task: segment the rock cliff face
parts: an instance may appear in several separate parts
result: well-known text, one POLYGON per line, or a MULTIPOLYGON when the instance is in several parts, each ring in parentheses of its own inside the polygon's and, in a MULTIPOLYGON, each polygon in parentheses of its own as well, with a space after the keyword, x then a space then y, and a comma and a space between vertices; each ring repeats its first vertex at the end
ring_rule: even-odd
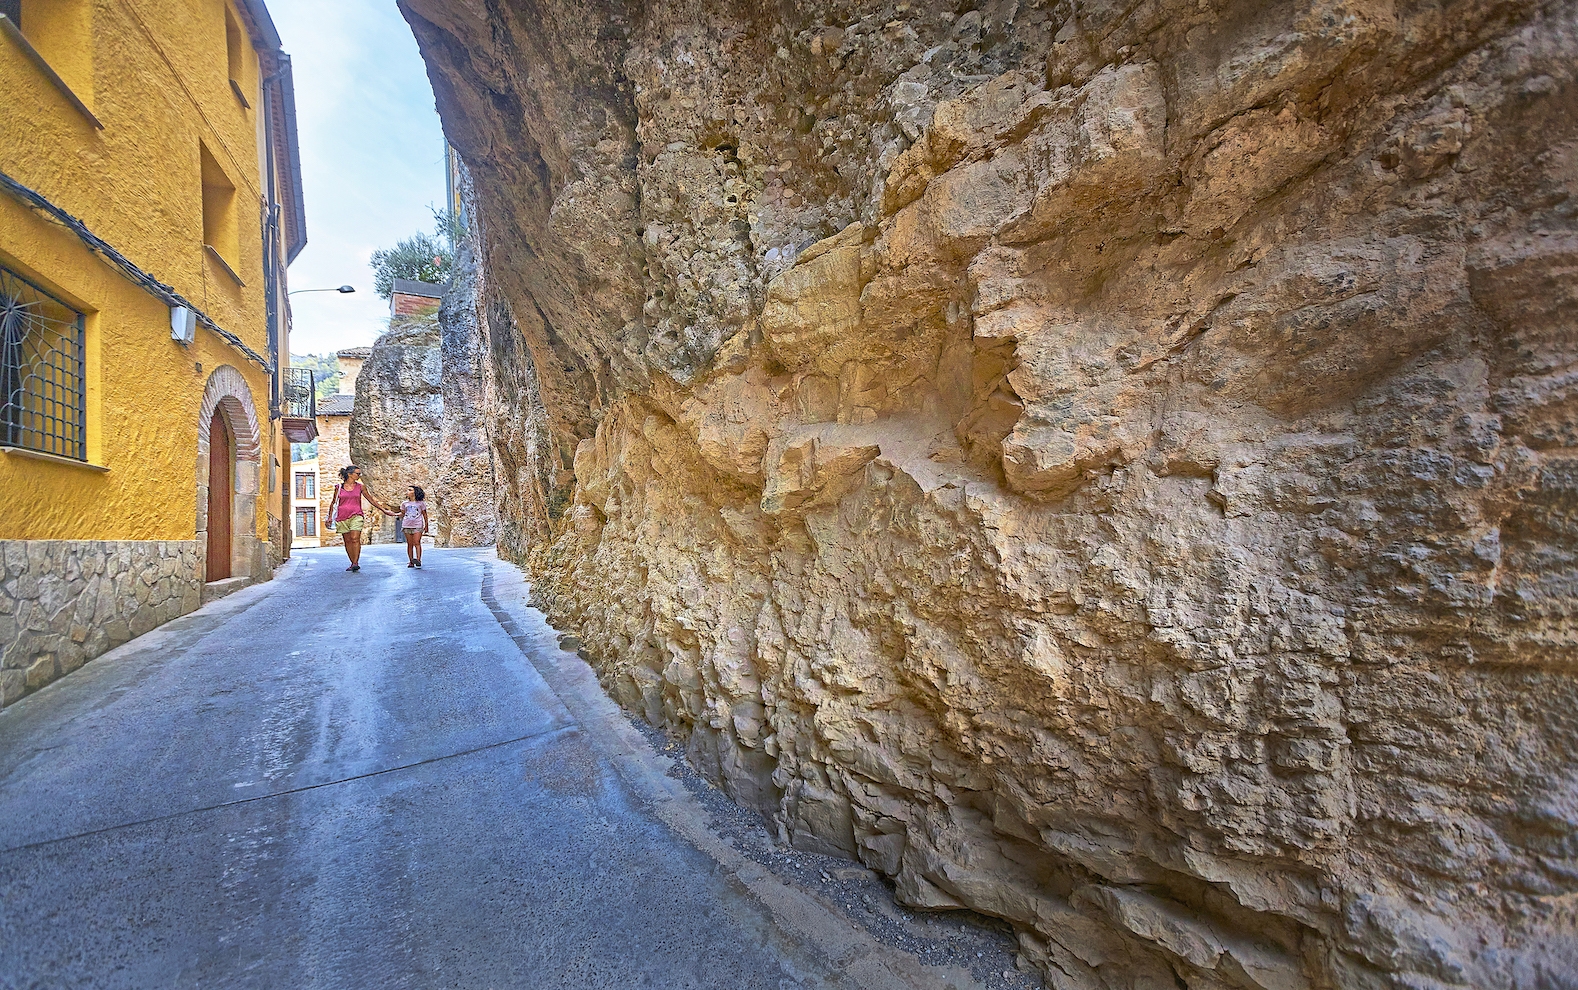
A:
MULTIPOLYGON (((390 330, 379 337, 355 380, 355 406, 348 426, 351 462, 360 465, 373 489, 392 507, 397 507, 408 485, 421 485, 428 495, 433 529, 442 531, 447 518, 436 498, 443 416, 440 330, 436 316, 394 318, 390 330)), ((398 526, 398 519, 388 525, 398 526)))
POLYGON ((441 546, 492 546, 496 538, 495 484, 488 425, 485 412, 488 407, 480 306, 482 277, 472 239, 466 238, 457 247, 455 268, 438 314, 441 336, 441 391, 442 411, 433 497, 443 513, 435 522, 438 541, 441 546))
POLYGON ((354 462, 363 466, 376 490, 393 505, 408 485, 422 485, 429 503, 432 532, 439 546, 486 546, 495 542, 495 516, 491 459, 486 427, 479 421, 484 407, 477 301, 480 276, 468 244, 459 255, 457 272, 436 315, 396 318, 389 331, 377 340, 356 381, 356 402, 350 425, 350 453, 354 462))
POLYGON ((428 60, 446 130, 475 176, 488 284, 479 307, 487 414, 500 478, 500 546, 529 560, 551 617, 577 631, 616 698, 689 740, 690 758, 799 845, 851 855, 894 877, 899 897, 922 908, 973 907, 1014 921, 1025 954, 1056 988, 1578 987, 1578 681, 1573 660, 1578 583, 1578 3, 1377 0, 746 4, 400 0, 428 60))

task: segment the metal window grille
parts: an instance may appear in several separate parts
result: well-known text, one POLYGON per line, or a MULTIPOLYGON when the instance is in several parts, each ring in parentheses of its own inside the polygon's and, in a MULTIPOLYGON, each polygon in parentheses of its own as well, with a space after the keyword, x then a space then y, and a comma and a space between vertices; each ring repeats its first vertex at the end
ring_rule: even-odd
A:
POLYGON ((17 273, 0 266, 0 441, 5 445, 86 461, 85 315, 17 273))
POLYGON ((312 369, 289 367, 284 370, 283 396, 286 407, 284 413, 286 418, 314 419, 316 417, 315 376, 312 369))

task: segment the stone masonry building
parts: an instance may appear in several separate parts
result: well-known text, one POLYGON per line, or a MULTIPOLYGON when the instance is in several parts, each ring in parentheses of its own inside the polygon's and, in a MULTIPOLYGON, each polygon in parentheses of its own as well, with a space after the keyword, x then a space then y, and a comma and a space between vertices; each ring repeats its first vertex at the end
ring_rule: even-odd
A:
MULTIPOLYGON (((343 540, 328 524, 339 470, 353 462, 350 450, 350 428, 355 398, 354 393, 358 376, 363 365, 371 353, 371 347, 358 347, 340 350, 336 355, 340 376, 340 393, 326 398, 317 404, 318 449, 318 483, 320 546, 343 546, 343 540)), ((375 534, 383 516, 374 509, 371 516, 365 520, 364 543, 376 543, 375 534)))

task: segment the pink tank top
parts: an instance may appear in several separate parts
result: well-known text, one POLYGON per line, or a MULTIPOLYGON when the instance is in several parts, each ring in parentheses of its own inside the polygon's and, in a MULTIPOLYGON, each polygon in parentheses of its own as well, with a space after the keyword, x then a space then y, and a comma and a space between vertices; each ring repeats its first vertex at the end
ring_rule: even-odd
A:
POLYGON ((358 483, 353 486, 342 486, 339 491, 334 517, 338 521, 348 520, 354 516, 363 515, 362 498, 362 485, 358 483))

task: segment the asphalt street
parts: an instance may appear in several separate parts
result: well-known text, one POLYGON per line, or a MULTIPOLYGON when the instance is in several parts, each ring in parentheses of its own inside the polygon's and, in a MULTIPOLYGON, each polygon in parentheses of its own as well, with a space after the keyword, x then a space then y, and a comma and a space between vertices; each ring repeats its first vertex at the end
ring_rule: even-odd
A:
POLYGON ((615 729, 595 683, 527 605, 519 574, 486 551, 428 551, 423 570, 407 569, 402 547, 368 548, 361 573, 347 573, 339 550, 303 550, 273 582, 250 588, 167 625, 0 712, 0 988, 258 987, 301 988, 759 988, 965 985, 944 974, 872 962, 884 958, 811 902, 729 858, 655 778, 638 734, 615 729), (509 592, 484 599, 496 573, 509 592))

